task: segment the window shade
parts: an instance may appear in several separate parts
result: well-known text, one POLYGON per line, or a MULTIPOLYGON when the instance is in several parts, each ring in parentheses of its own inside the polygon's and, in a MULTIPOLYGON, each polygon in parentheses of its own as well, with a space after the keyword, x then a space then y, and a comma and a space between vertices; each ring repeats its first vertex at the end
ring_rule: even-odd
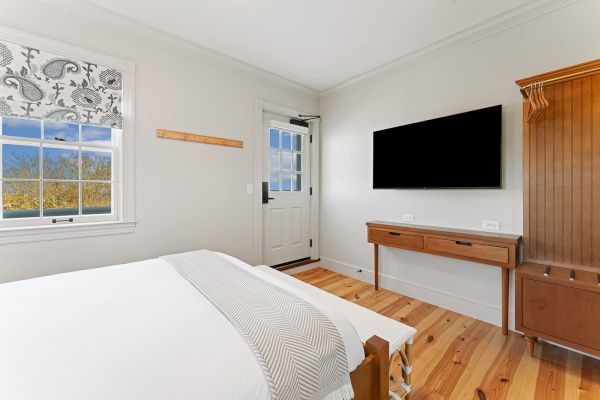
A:
POLYGON ((123 75, 121 71, 86 61, 65 57, 27 46, 0 40, 0 115, 24 118, 44 119, 117 128, 122 128, 122 83, 123 75))

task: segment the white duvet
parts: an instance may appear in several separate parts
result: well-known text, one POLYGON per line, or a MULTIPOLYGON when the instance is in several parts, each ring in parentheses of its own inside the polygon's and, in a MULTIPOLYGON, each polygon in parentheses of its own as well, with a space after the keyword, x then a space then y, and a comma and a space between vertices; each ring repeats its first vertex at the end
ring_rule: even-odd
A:
MULTIPOLYGON (((155 259, 139 262, 21 281, 0 285, 0 399, 15 400, 165 400, 269 399, 269 394, 265 378, 252 353, 237 332, 218 310, 166 262, 155 259)), ((350 371, 355 369, 364 359, 362 344, 353 326, 341 313, 334 311, 314 296, 303 291, 272 274, 250 266, 234 258, 222 255, 240 267, 299 295, 311 302, 329 317, 339 330, 345 343, 350 371)))

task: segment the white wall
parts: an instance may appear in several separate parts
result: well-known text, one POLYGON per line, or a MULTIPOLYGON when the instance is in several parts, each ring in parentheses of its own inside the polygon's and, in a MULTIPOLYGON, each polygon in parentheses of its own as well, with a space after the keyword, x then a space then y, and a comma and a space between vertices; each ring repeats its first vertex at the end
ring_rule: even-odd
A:
MULTIPOLYGON (((481 229, 483 220, 499 220, 503 232, 522 233, 522 154, 521 97, 514 80, 600 57, 600 1, 586 0, 567 8, 459 49, 414 67, 400 70, 326 96, 321 101, 322 128, 321 225, 321 257, 325 265, 370 281, 372 277, 373 250, 368 243, 365 222, 373 219, 401 221, 401 214, 414 214, 418 224, 475 229, 481 229), (372 190, 372 131, 484 107, 503 104, 503 166, 504 186, 502 190, 372 190), (359 274, 353 272, 360 267, 366 272, 359 274)), ((381 261, 384 287, 393 288, 405 294, 494 323, 500 324, 501 289, 499 268, 389 248, 382 248, 381 261)), ((427 162, 427 153, 423 153, 423 162, 427 162)), ((513 298, 511 285, 511 310, 513 298)))
POLYGON ((255 100, 260 99, 310 113, 319 111, 317 97, 302 91, 253 79, 163 50, 140 38, 88 20, 70 15, 52 7, 33 4, 27 1, 3 1, 0 24, 135 62, 137 67, 136 88, 136 206, 139 223, 134 234, 0 246, 0 283, 15 280, 154 257, 163 254, 202 248, 221 250, 249 262, 254 262, 254 219, 253 196, 246 194, 246 184, 254 181, 254 154, 255 100), (155 131, 158 127, 245 140, 244 150, 230 148, 157 139, 155 131))

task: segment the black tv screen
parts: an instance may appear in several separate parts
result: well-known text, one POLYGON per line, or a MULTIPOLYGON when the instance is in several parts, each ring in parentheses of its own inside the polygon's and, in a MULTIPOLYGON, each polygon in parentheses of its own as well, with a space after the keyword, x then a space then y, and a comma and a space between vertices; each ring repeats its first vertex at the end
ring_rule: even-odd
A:
POLYGON ((373 132, 373 189, 414 188, 501 188, 501 164, 502 105, 491 107, 373 132))

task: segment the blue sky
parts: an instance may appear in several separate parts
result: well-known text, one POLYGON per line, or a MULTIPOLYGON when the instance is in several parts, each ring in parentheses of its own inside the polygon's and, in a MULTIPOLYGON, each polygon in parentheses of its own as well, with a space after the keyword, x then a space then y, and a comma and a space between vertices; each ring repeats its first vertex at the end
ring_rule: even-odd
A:
POLYGON ((10 118, 2 118, 2 129, 3 135, 22 137, 34 138, 41 139, 41 121, 37 120, 16 119, 10 118))
MULTIPOLYGON (((23 137, 41 139, 41 121, 37 120, 20 119, 12 118, 2 118, 2 131, 3 135, 8 136, 23 137)), ((44 139, 49 140, 57 139, 72 142, 79 142, 79 125, 55 121, 44 121, 44 139)), ((98 126, 82 125, 82 142, 98 144, 106 144, 110 145, 112 141, 112 129, 98 126)))
POLYGON ((74 142, 79 142, 79 126, 74 124, 70 124, 61 122, 51 121, 46 121, 44 124, 44 138, 47 140, 60 139, 65 141, 74 142))
POLYGON ((39 147, 35 146, 25 146, 9 144, 2 144, 2 158, 3 178, 29 178, 34 179, 39 177, 39 147), (9 176, 9 172, 8 169, 17 165, 17 159, 20 157, 24 157, 36 160, 37 169, 31 170, 26 176, 9 176))

